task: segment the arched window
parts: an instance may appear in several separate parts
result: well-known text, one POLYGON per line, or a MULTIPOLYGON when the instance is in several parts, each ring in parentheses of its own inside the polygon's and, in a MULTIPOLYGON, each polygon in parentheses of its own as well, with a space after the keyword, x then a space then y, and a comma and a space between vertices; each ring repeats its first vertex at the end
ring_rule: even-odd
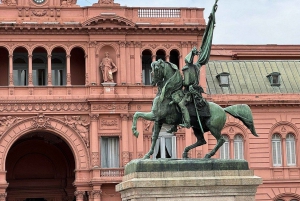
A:
POLYGON ((229 140, 227 136, 223 135, 223 137, 225 140, 225 141, 221 148, 220 149, 220 159, 228 159, 230 158, 229 147, 229 140))
POLYGON ((279 134, 274 134, 272 137, 272 152, 273 166, 282 166, 282 155, 281 142, 281 138, 279 134))
POLYGON ((244 152, 243 137, 240 135, 236 135, 234 138, 234 159, 244 159, 244 152))
POLYGON ((288 134, 286 138, 286 148, 287 164, 289 166, 295 166, 296 164, 296 157, 295 142, 295 138, 293 134, 288 134))
POLYGON ((150 50, 144 50, 142 53, 142 68, 143 84, 146 85, 150 85, 152 80, 151 79, 151 70, 152 72, 151 66, 152 58, 152 54, 150 50))

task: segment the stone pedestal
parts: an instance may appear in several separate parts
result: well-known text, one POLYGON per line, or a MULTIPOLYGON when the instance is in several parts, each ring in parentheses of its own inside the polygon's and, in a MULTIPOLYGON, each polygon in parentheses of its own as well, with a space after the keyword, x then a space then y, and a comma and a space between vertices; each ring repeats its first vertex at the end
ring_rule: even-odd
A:
POLYGON ((200 201, 250 201, 255 200, 255 195, 258 185, 262 183, 262 179, 254 175, 253 171, 248 169, 248 162, 243 160, 200 159, 182 160, 142 160, 138 159, 132 161, 125 166, 125 175, 122 182, 116 186, 116 190, 121 193, 122 201, 200 201))
POLYGON ((115 94, 115 92, 114 88, 116 85, 116 83, 109 82, 105 82, 100 84, 104 87, 104 94, 115 94))

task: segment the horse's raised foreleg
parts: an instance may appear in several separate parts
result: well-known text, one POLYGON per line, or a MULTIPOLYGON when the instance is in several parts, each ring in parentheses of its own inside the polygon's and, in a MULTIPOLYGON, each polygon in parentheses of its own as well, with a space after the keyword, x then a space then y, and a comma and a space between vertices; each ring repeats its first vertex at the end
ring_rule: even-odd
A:
POLYGON ((223 144, 224 144, 225 140, 221 134, 221 129, 219 129, 211 128, 210 131, 215 138, 216 138, 217 142, 217 143, 213 149, 209 153, 205 155, 205 158, 211 158, 214 154, 215 156, 215 154, 223 144))
POLYGON ((161 130, 162 124, 156 121, 155 120, 154 126, 152 137, 152 142, 151 147, 148 153, 144 155, 146 156, 143 157, 143 159, 149 159, 152 154, 154 153, 154 149, 156 144, 156 142, 158 138, 160 130, 161 130))
POLYGON ((154 114, 151 112, 136 112, 133 117, 132 130, 132 131, 134 135, 134 136, 138 137, 139 133, 137 130, 137 120, 140 118, 142 118, 146 120, 153 121, 154 121, 154 114))
POLYGON ((203 134, 201 130, 194 127, 193 128, 194 132, 197 139, 196 143, 192 144, 193 145, 188 146, 185 148, 183 153, 182 156, 183 159, 187 159, 188 157, 188 153, 191 149, 195 148, 204 144, 206 144, 206 142, 203 136, 203 134))

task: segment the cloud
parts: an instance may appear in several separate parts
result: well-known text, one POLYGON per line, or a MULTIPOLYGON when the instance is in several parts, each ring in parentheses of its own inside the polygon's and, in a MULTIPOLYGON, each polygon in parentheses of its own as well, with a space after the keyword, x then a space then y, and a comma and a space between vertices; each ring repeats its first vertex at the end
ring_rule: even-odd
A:
MULTIPOLYGON (((298 7, 300 0, 289 0, 285 1, 281 0, 219 0, 218 3, 219 6, 216 15, 217 21, 213 43, 216 44, 296 44, 300 45, 300 10, 298 7)), ((115 0, 115 3, 119 3, 123 6, 136 7, 194 7, 205 8, 205 19, 207 20, 209 14, 215 1, 211 0, 154 0, 150 1, 134 0, 115 0)), ((99 1, 97 0, 78 0, 78 4, 82 6, 89 6, 99 1)))

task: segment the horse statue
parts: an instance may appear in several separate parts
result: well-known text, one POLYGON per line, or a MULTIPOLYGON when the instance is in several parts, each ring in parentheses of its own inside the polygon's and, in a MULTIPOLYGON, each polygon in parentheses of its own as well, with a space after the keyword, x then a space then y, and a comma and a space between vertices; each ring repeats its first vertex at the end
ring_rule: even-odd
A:
POLYGON ((242 121, 245 126, 249 129, 254 136, 258 136, 254 127, 252 113, 248 105, 242 104, 235 105, 223 108, 212 102, 208 102, 202 98, 203 91, 199 84, 199 78, 200 68, 204 65, 208 63, 210 55, 214 28, 215 26, 215 15, 218 5, 216 0, 209 18, 203 37, 201 46, 199 51, 194 47, 190 53, 185 58, 186 65, 182 70, 184 75, 183 79, 177 66, 169 62, 165 62, 161 59, 151 63, 152 86, 158 86, 158 92, 153 101, 151 112, 136 112, 133 117, 132 131, 137 138, 139 134, 136 128, 138 118, 142 118, 154 122, 151 147, 149 151, 144 157, 144 159, 150 158, 154 151, 154 148, 163 124, 174 125, 170 131, 177 131, 177 125, 183 125, 188 128, 191 126, 197 139, 197 142, 185 148, 182 157, 188 159, 188 151, 196 147, 206 144, 204 137, 204 133, 208 131, 216 138, 217 143, 211 151, 205 155, 205 158, 211 158, 223 144, 225 141, 221 133, 226 121, 226 113, 242 121), (193 64, 195 54, 199 56, 195 64, 193 64))
MULTIPOLYGON (((158 91, 156 97, 154 98, 152 108, 150 112, 136 112, 133 117, 132 131, 135 136, 138 137, 139 133, 136 128, 138 118, 142 118, 149 121, 154 121, 154 123, 151 148, 147 154, 145 154, 144 159, 148 159, 153 153, 156 142, 163 124, 176 125, 182 124, 183 120, 181 112, 176 104, 169 104, 172 100, 172 94, 179 90, 182 90, 182 80, 180 72, 175 64, 159 60, 151 63, 152 71, 152 85, 158 85, 158 91)), ((245 104, 239 104, 223 108, 212 102, 207 102, 211 114, 210 116, 198 118, 195 112, 196 109, 194 104, 188 104, 187 106, 190 116, 190 120, 191 126, 197 139, 196 143, 186 147, 183 152, 182 157, 184 159, 188 158, 188 152, 194 148, 206 144, 203 134, 208 131, 216 138, 217 143, 211 151, 205 155, 205 158, 211 158, 223 144, 225 141, 221 134, 221 133, 226 121, 226 113, 227 113, 242 121, 245 126, 250 130, 253 135, 258 137, 254 127, 252 113, 249 106, 245 104), (198 119, 201 121, 199 125, 198 119)))

